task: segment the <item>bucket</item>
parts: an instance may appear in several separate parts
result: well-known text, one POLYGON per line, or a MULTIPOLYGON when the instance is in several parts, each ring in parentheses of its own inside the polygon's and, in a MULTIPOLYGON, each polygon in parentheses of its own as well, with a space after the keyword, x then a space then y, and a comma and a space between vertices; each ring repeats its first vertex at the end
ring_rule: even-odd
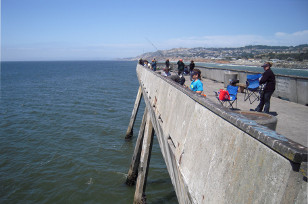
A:
POLYGON ((276 130, 277 122, 278 121, 276 117, 268 114, 259 112, 245 111, 236 111, 236 112, 241 114, 248 118, 249 119, 253 120, 260 125, 262 125, 268 127, 270 129, 275 131, 276 130))

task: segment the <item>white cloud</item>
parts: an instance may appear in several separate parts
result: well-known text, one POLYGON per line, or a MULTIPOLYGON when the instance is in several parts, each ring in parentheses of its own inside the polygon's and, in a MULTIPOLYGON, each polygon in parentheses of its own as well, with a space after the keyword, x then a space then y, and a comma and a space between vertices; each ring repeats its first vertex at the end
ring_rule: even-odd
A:
POLYGON ((274 45, 293 46, 301 44, 308 44, 308 29, 303 31, 299 31, 291 34, 280 32, 275 33, 273 36, 248 35, 236 35, 230 36, 226 35, 208 36, 195 37, 181 38, 171 39, 164 42, 160 43, 159 47, 162 49, 167 49, 179 47, 237 47, 249 45, 274 45))
POLYGON ((275 33, 275 36, 278 37, 286 37, 290 38, 299 37, 303 37, 307 39, 308 37, 308 30, 302 30, 304 31, 300 31, 289 34, 287 33, 279 32, 275 33))
POLYGON ((300 31, 292 33, 288 34, 290 33, 277 32, 274 37, 275 40, 277 44, 284 45, 292 45, 307 44, 308 42, 308 30, 303 30, 305 31, 300 31))

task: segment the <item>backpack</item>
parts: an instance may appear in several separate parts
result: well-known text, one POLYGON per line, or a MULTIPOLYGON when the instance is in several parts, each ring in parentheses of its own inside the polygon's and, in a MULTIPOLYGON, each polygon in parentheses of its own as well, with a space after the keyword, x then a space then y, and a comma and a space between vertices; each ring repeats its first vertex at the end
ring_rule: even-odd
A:
POLYGON ((230 100, 230 96, 228 91, 223 89, 220 89, 219 94, 219 100, 230 100))

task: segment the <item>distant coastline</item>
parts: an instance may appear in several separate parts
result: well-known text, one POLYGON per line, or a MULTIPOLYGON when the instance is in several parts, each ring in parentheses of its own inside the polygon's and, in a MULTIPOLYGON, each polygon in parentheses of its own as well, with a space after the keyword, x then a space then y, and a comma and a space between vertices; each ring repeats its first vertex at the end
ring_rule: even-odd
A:
POLYGON ((168 50, 158 50, 155 52, 148 52, 133 58, 126 58, 126 60, 138 60, 141 58, 150 61, 154 58, 158 61, 164 61, 168 58, 170 61, 177 62, 180 58, 187 62, 193 60, 196 62, 212 63, 225 64, 241 65, 252 66, 261 66, 264 62, 269 61, 273 62, 273 66, 279 68, 302 69, 308 69, 308 44, 302 44, 304 45, 292 46, 276 46, 256 45, 252 45, 243 47, 233 48, 206 48, 202 47, 194 48, 176 48, 168 50))

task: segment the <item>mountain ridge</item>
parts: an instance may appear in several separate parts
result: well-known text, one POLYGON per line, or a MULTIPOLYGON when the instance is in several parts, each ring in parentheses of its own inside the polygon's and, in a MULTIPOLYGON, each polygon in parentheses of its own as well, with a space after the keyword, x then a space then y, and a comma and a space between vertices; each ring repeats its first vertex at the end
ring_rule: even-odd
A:
POLYGON ((247 59, 252 58, 263 59, 267 58, 269 59, 277 57, 277 59, 285 60, 288 58, 293 58, 293 60, 297 60, 295 55, 302 55, 302 58, 299 58, 298 61, 308 60, 308 44, 303 44, 295 46, 279 46, 257 45, 248 45, 243 47, 239 47, 213 48, 197 47, 193 48, 174 48, 166 50, 158 50, 154 52, 150 52, 144 53, 135 57, 124 59, 136 60, 141 58, 146 59, 151 59, 156 58, 156 60, 164 60, 168 58, 175 59, 183 58, 184 59, 224 59, 228 60, 235 59, 247 59))

